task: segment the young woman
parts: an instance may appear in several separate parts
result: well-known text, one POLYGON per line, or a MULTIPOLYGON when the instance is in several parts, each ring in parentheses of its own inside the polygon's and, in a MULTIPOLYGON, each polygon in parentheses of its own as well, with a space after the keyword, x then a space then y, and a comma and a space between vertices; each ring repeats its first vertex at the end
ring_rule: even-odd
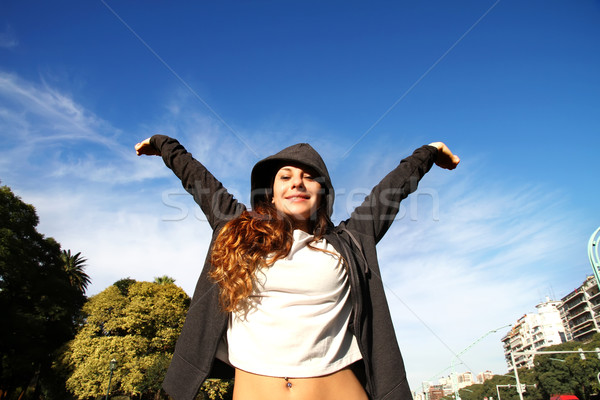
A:
POLYGON ((417 183, 434 163, 443 168, 454 169, 460 161, 441 141, 422 147, 405 159, 376 186, 348 220, 334 226, 330 219, 335 195, 326 166, 319 154, 309 144, 296 144, 257 163, 251 173, 251 212, 233 197, 210 172, 174 139, 159 134, 136 144, 137 155, 161 155, 165 163, 179 178, 206 215, 214 233, 205 265, 197 284, 189 311, 163 386, 175 400, 192 400, 207 377, 235 377, 233 400, 355 400, 412 399, 384 293, 375 247, 390 226, 399 208, 400 201, 417 188, 417 183))

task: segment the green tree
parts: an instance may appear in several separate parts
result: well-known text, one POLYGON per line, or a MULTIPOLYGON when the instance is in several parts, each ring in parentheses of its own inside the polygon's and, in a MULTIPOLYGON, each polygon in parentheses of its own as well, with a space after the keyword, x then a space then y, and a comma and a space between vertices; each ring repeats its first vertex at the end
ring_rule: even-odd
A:
POLYGON ((209 399, 212 400, 229 400, 232 398, 233 386, 233 380, 212 379, 208 379, 201 385, 201 390, 197 398, 199 400, 209 399))
POLYGON ((129 277, 127 278, 121 279, 114 283, 113 285, 117 287, 121 293, 121 294, 125 296, 128 294, 129 288, 132 284, 136 283, 137 282, 129 277))
POLYGON ((166 275, 163 276, 154 278, 154 283, 163 284, 173 284, 175 283, 175 279, 170 277, 166 275))
POLYGON ((36 230, 39 220, 34 207, 25 203, 6 186, 1 186, 0 191, 0 305, 3 327, 0 331, 0 393, 5 396, 13 396, 31 386, 35 392, 39 391, 41 385, 51 379, 50 367, 54 355, 62 345, 73 337, 80 309, 85 299, 82 293, 72 286, 62 265, 60 245, 53 238, 46 238, 36 230))
MULTIPOLYGON (((585 400, 600 392, 597 375, 600 371, 600 361, 595 353, 585 353, 585 359, 581 358, 579 354, 545 354, 536 356, 534 369, 539 388, 547 398, 553 394, 570 393, 577 395, 580 399, 585 400)), ((596 334, 591 341, 585 343, 573 341, 545 348, 542 351, 576 351, 580 348, 586 351, 595 351, 600 345, 600 334, 596 334)))
POLYGON ((83 293, 84 293, 90 281, 90 277, 85 272, 85 264, 87 260, 81 257, 81 252, 72 255, 70 250, 63 250, 61 254, 61 259, 63 263, 63 268, 67 275, 71 285, 83 293))
POLYGON ((108 366, 111 359, 116 359, 118 364, 113 376, 111 386, 111 393, 119 393, 130 396, 157 395, 185 318, 190 299, 182 289, 174 285, 164 285, 147 282, 136 282, 129 278, 117 282, 100 293, 90 298, 84 306, 85 323, 81 327, 74 340, 70 342, 62 358, 63 365, 71 371, 67 383, 67 388, 79 398, 99 396, 106 393, 109 375, 108 366))

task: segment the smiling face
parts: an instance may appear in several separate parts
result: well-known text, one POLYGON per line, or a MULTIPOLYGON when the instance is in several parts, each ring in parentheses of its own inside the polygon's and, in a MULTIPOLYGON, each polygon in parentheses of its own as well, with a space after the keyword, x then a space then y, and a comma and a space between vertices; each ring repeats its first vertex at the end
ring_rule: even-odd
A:
POLYGON ((291 217, 294 222, 295 228, 307 231, 310 225, 310 219, 317 211, 321 197, 322 186, 315 178, 313 174, 305 169, 290 165, 280 168, 275 177, 273 184, 273 197, 272 202, 275 206, 277 210, 291 217))

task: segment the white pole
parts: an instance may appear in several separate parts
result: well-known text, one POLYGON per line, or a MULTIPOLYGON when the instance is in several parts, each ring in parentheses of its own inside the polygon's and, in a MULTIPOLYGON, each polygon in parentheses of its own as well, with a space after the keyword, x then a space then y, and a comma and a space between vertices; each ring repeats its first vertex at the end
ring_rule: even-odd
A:
POLYGON ((521 390, 521 386, 518 374, 517 368, 514 357, 514 352, 511 352, 511 359, 515 375, 517 387, 517 391, 519 395, 520 400, 524 400, 523 397, 522 391, 521 390))

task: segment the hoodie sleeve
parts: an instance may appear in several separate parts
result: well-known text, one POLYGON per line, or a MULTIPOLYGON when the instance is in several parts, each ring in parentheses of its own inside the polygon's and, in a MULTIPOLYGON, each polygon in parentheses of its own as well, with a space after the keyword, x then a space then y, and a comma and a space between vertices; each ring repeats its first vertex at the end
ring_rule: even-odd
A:
POLYGON ((198 161, 175 139, 162 135, 155 135, 151 137, 150 143, 160 152, 164 162, 175 174, 180 180, 185 190, 191 194, 206 216, 213 230, 217 228, 222 221, 227 221, 239 215, 246 208, 243 204, 237 201, 209 171, 203 164, 198 161))
POLYGON ((397 214, 400 206, 400 202, 417 189, 418 182, 431 168, 437 156, 437 148, 427 145, 419 148, 410 156, 402 160, 399 165, 381 180, 379 184, 375 186, 360 206, 355 209, 346 224, 347 228, 375 238, 375 243, 379 242, 391 225, 397 214))

